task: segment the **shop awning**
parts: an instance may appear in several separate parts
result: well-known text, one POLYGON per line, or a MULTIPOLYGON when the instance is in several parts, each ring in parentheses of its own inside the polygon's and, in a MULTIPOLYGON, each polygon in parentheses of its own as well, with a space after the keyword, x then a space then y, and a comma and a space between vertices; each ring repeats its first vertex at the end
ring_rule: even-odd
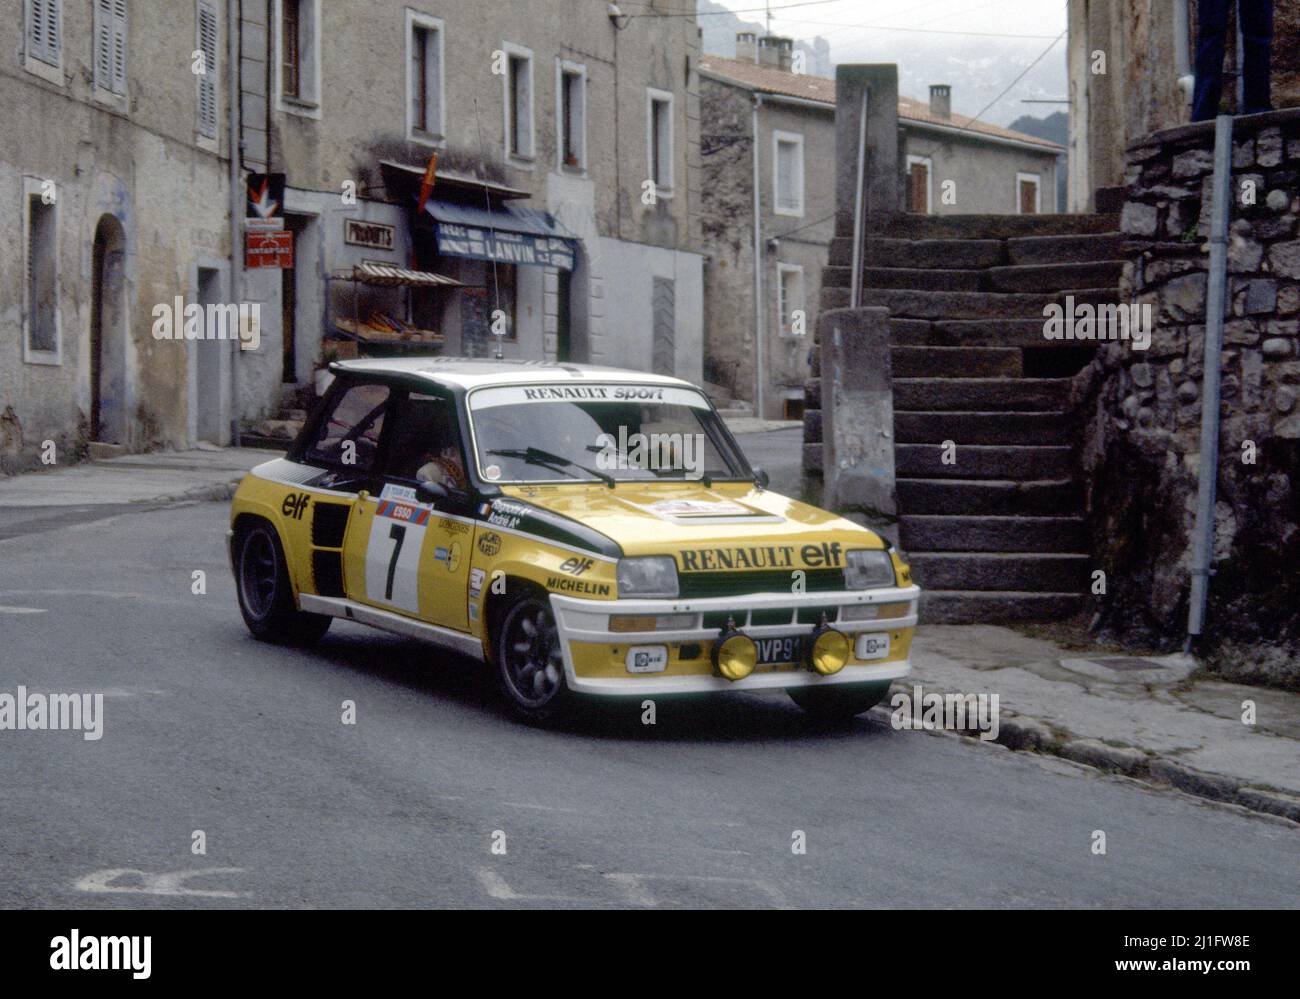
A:
POLYGON ((352 281, 373 286, 394 287, 459 287, 462 283, 450 277, 431 272, 417 271, 376 262, 366 261, 356 265, 349 271, 341 271, 331 275, 335 280, 352 281))
POLYGON ((424 208, 435 223, 438 251, 443 254, 520 265, 549 266, 571 271, 574 265, 576 236, 565 228, 549 213, 508 202, 499 202, 491 208, 456 202, 430 199, 424 208))

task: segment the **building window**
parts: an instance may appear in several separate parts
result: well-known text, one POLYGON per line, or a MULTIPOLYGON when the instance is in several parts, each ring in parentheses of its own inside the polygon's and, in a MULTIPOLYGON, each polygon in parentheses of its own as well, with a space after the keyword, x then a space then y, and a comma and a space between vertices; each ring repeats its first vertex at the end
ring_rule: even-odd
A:
POLYGON ((529 50, 506 43, 504 50, 507 56, 504 81, 506 152, 509 157, 528 159, 533 158, 533 75, 532 54, 529 50))
POLYGON ((559 65, 558 104, 559 165, 576 170, 586 169, 585 133, 586 95, 586 74, 585 67, 561 61, 559 65))
POLYGON ((932 164, 930 158, 910 155, 907 158, 908 180, 908 210, 914 213, 929 214, 931 210, 931 182, 932 164))
POLYGON ((1016 210, 1018 214, 1037 214, 1041 212, 1040 188, 1040 180, 1039 175, 1019 172, 1016 175, 1016 210))
POLYGON ((652 89, 648 93, 647 145, 648 153, 649 178, 653 181, 656 194, 660 196, 671 195, 673 184, 673 94, 652 89))
POLYGON ((52 195, 54 189, 51 182, 31 177, 24 179, 24 289, 23 304, 24 360, 35 363, 59 363, 60 340, 58 298, 57 204, 52 195))
POLYGON ((109 94, 123 97, 126 93, 127 0, 96 0, 94 11, 94 79, 96 88, 109 94))
POLYGON ((441 139, 444 133, 443 103, 444 83, 443 56, 443 30, 442 21, 407 9, 407 22, 409 115, 408 120, 408 139, 429 142, 441 139))
POLYGON ((774 131, 774 211, 776 215, 802 216, 804 209, 804 163, 802 134, 774 131))
POLYGON ((278 58, 276 71, 280 110, 319 118, 320 86, 320 0, 276 0, 276 20, 278 58))
POLYGON ((62 62, 61 57, 62 51, 61 0, 24 0, 25 30, 24 68, 57 85, 63 86, 62 62))
POLYGON ((216 7, 207 0, 199 0, 197 7, 197 47, 204 57, 203 73, 197 74, 198 96, 198 134, 215 142, 218 136, 219 112, 218 91, 219 71, 219 22, 216 7))
MULTIPOLYGON (((805 309, 804 296, 804 274, 802 266, 782 263, 778 263, 778 280, 777 284, 779 332, 783 336, 801 335, 795 328, 796 312, 803 313, 805 309)), ((805 312, 800 328, 805 332, 807 328, 805 312)))

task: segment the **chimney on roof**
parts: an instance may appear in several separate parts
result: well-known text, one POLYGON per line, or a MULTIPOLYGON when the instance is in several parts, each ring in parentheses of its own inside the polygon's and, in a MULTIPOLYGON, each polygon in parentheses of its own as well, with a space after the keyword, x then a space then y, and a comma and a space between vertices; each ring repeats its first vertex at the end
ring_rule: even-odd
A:
POLYGON ((757 62, 757 35, 752 32, 738 32, 736 36, 736 59, 742 61, 757 62))
POLYGON ((930 85, 930 100, 929 107, 931 115, 943 119, 949 119, 951 115, 951 85, 930 85))
POLYGON ((789 69, 793 42, 788 38, 776 36, 765 36, 759 40, 759 60, 761 64, 789 69))

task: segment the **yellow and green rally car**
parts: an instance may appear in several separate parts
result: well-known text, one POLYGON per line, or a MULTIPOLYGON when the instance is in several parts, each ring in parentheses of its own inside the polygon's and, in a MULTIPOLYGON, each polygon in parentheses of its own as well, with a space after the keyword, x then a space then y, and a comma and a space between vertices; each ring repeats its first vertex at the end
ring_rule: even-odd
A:
POLYGON ((811 714, 848 716, 864 711, 883 697, 891 681, 906 675, 919 593, 903 560, 878 535, 840 517, 769 491, 703 392, 679 379, 587 365, 439 358, 335 362, 333 383, 286 456, 253 468, 236 491, 231 510, 230 554, 242 616, 255 637, 273 642, 311 642, 340 618, 431 641, 492 667, 509 702, 525 717, 546 720, 585 695, 634 697, 728 690, 782 689, 811 714))

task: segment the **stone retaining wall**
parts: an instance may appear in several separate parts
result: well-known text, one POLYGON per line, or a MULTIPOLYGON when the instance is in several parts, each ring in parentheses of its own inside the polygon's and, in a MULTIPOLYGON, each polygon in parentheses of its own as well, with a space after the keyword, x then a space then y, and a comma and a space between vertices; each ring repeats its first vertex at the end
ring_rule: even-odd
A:
MULTIPOLYGON (((1103 343, 1094 362, 1075 380, 1075 395, 1086 423, 1083 452, 1091 532, 1108 584, 1101 599, 1103 622, 1116 632, 1146 634, 1170 644, 1185 627, 1197 479, 1214 129, 1211 121, 1154 134, 1126 151, 1126 201, 1121 215, 1126 262, 1120 291, 1126 301, 1153 306, 1155 328, 1149 350, 1137 352, 1126 343, 1103 343)), ((1300 647, 1300 233, 1300 109, 1236 119, 1234 132, 1233 187, 1222 378, 1222 418, 1215 551, 1207 632, 1215 641, 1279 639, 1300 647)), ((1279 670, 1297 669, 1296 657, 1279 670)))

